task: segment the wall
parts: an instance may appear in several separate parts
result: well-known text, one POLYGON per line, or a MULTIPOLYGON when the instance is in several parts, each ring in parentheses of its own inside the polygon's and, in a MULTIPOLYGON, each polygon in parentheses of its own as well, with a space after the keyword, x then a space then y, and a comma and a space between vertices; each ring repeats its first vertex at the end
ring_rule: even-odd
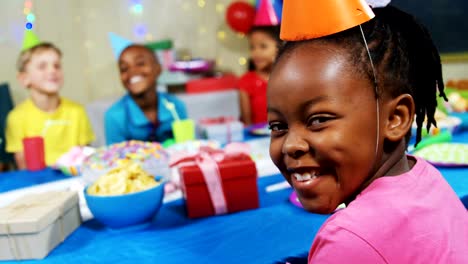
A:
MULTIPOLYGON (((32 11, 37 17, 33 29, 42 41, 51 41, 60 47, 64 53, 63 62, 65 77, 65 83, 62 94, 82 103, 90 102, 101 98, 114 97, 124 92, 119 79, 115 60, 109 43, 108 32, 112 32, 136 42, 154 41, 169 38, 173 40, 177 51, 181 53, 188 53, 193 57, 199 57, 216 60, 219 68, 239 74, 243 73, 246 67, 240 58, 248 55, 248 46, 246 38, 231 31, 225 23, 224 15, 226 7, 230 4, 231 0, 141 0, 143 11, 139 16, 130 12, 131 0, 34 0, 32 11), (137 25, 144 25, 148 32, 142 37, 134 32, 137 25)), ((19 86, 16 80, 15 63, 21 47, 24 27, 26 20, 23 12, 24 0, 1 0, 0 5, 0 57, 2 61, 0 68, 0 83, 5 81, 10 84, 15 103, 27 97, 27 90, 19 86)))
POLYGON ((454 62, 452 63, 447 63, 443 64, 443 69, 442 67, 444 79, 445 83, 446 82, 451 79, 468 79, 468 62, 454 62))
MULTIPOLYGON (((245 38, 232 32, 225 23, 224 13, 231 0, 140 0, 144 8, 141 15, 132 14, 129 9, 131 0, 34 0, 32 11, 36 16, 34 31, 42 40, 56 43, 64 53, 63 62, 65 77, 65 84, 62 94, 82 103, 87 103, 98 99, 118 96, 124 91, 119 82, 116 64, 108 40, 108 32, 112 32, 137 42, 165 39, 169 38, 173 40, 177 51, 189 52, 192 56, 216 60, 219 67, 240 74, 245 71, 245 65, 241 65, 239 59, 248 55, 248 46, 245 38), (147 33, 144 37, 138 37, 134 32, 136 25, 146 25, 147 33)), ((15 62, 21 47, 24 25, 26 21, 23 12, 24 0, 1 0, 0 5, 0 82, 8 82, 11 86, 15 103, 27 97, 27 90, 19 86, 16 80, 15 62)), ((468 62, 464 63, 451 63, 444 65, 443 71, 446 79, 468 78, 468 62)))

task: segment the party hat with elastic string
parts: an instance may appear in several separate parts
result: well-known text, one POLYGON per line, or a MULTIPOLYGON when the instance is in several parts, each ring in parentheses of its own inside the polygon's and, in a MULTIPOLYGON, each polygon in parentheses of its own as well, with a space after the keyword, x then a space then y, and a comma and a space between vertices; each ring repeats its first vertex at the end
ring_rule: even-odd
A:
POLYGON ((34 32, 31 30, 28 29, 24 31, 23 43, 21 51, 24 51, 29 49, 41 43, 41 42, 34 32))
POLYGON ((284 40, 291 41, 303 40, 317 38, 337 33, 362 24, 370 20, 375 16, 368 4, 363 0, 284 0, 283 7, 280 38, 284 40))
POLYGON ((254 24, 256 26, 276 26, 279 24, 279 20, 277 16, 270 0, 258 0, 260 1, 258 11, 257 9, 254 24))

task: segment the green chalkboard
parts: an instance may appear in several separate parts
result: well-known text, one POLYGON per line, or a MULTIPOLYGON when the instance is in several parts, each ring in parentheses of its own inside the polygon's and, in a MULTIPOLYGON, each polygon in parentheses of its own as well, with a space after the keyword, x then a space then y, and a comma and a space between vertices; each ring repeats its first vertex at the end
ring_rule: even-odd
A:
POLYGON ((434 41, 436 44, 439 50, 443 55, 452 54, 464 55, 468 54, 468 0, 393 0, 391 4, 413 15, 427 27, 431 33, 434 41))

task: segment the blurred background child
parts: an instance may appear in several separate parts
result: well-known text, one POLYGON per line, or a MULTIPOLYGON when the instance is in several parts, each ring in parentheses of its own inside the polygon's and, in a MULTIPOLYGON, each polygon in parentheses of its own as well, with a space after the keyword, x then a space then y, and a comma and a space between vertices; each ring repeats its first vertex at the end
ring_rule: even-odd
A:
POLYGON ((248 35, 250 50, 250 54, 249 71, 242 76, 238 83, 240 94, 240 99, 241 121, 246 125, 267 122, 267 110, 266 91, 268 79, 274 62, 281 44, 279 37, 279 26, 253 26, 248 35))
POLYGON ((59 95, 59 91, 63 85, 63 75, 61 61, 62 52, 52 43, 40 43, 21 52, 17 61, 18 79, 22 86, 29 88, 29 98, 16 106, 8 115, 6 129, 6 139, 7 143, 6 150, 14 154, 18 169, 26 168, 24 157, 22 140, 27 137, 42 136, 44 140, 45 161, 47 165, 53 165, 58 158, 75 146, 81 146, 89 144, 94 140, 94 134, 86 113, 82 106, 59 95))
POLYGON ((106 143, 111 144, 129 140, 155 141, 162 142, 173 137, 171 124, 175 119, 174 114, 174 110, 181 120, 187 118, 185 106, 181 101, 174 96, 164 93, 156 91, 157 79, 161 72, 161 66, 157 58, 153 52, 145 46, 134 44, 125 48, 120 55, 118 63, 121 81, 128 93, 109 108, 105 115, 105 125, 106 143))

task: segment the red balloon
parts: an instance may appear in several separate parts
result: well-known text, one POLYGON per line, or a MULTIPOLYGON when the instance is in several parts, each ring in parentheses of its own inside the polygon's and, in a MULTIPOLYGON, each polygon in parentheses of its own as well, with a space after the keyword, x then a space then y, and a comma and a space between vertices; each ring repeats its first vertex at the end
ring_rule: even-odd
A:
POLYGON ((231 29, 237 32, 244 33, 244 34, 248 33, 254 22, 255 16, 255 8, 251 5, 245 2, 237 1, 239 2, 234 2, 230 4, 226 12, 226 20, 231 29))

